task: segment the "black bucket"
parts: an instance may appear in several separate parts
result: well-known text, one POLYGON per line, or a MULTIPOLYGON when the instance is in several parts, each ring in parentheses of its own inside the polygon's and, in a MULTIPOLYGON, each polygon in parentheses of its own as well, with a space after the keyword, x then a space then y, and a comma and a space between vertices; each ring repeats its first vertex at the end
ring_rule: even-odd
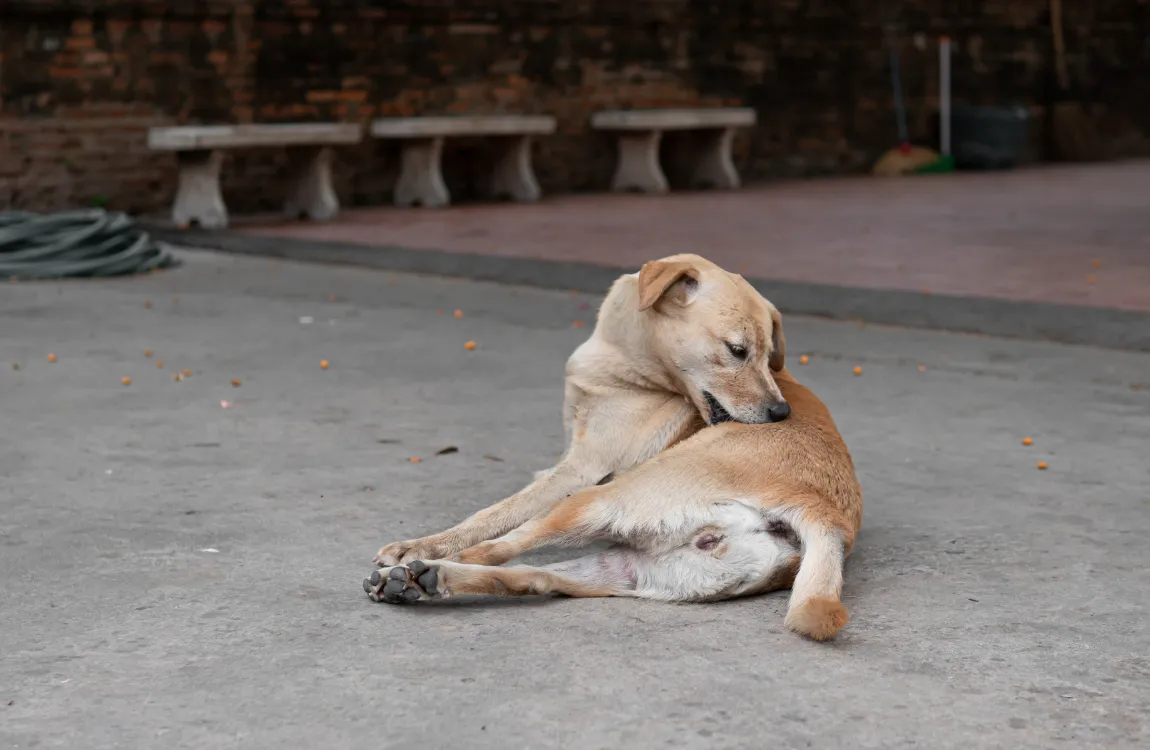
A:
POLYGON ((1021 158, 1026 145, 1030 111, 1021 106, 989 107, 960 106, 955 107, 952 112, 952 129, 953 151, 956 167, 960 169, 983 170, 1010 169, 1017 165, 1021 158))

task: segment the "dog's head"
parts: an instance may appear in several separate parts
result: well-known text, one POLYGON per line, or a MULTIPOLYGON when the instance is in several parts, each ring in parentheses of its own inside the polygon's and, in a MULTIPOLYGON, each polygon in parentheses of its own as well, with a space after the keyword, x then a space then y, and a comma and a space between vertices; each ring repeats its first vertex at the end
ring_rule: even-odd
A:
POLYGON ((772 374, 783 369, 785 361, 785 341, 779 311, 740 276, 728 272, 697 255, 678 255, 646 263, 638 274, 638 309, 651 317, 652 351, 683 385, 690 398, 710 425, 731 420, 749 424, 782 421, 791 412, 772 374))

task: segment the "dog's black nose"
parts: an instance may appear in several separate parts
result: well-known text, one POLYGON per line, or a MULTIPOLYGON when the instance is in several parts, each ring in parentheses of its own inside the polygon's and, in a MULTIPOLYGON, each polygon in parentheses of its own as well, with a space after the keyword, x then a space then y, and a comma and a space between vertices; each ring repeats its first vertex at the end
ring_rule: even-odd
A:
POLYGON ((779 422, 784 420, 791 414, 791 408, 786 401, 781 401, 774 404, 768 408, 768 418, 769 422, 779 422))

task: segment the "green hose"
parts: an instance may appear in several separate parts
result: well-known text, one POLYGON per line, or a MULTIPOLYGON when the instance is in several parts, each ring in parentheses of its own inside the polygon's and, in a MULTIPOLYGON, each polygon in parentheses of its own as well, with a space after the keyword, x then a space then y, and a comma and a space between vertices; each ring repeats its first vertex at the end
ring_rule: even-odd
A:
POLYGON ((155 241, 123 213, 93 209, 42 215, 13 211, 0 212, 0 279, 32 280, 71 277, 105 277, 141 273, 180 264, 167 244, 155 241))

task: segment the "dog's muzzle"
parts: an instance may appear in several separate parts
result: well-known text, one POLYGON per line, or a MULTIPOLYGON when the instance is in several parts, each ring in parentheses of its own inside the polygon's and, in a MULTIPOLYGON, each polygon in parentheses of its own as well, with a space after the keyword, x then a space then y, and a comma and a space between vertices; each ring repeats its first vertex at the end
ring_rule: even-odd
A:
POLYGON ((735 421, 729 413, 717 400, 709 391, 703 391, 703 395, 709 410, 709 423, 713 426, 721 423, 735 421))

